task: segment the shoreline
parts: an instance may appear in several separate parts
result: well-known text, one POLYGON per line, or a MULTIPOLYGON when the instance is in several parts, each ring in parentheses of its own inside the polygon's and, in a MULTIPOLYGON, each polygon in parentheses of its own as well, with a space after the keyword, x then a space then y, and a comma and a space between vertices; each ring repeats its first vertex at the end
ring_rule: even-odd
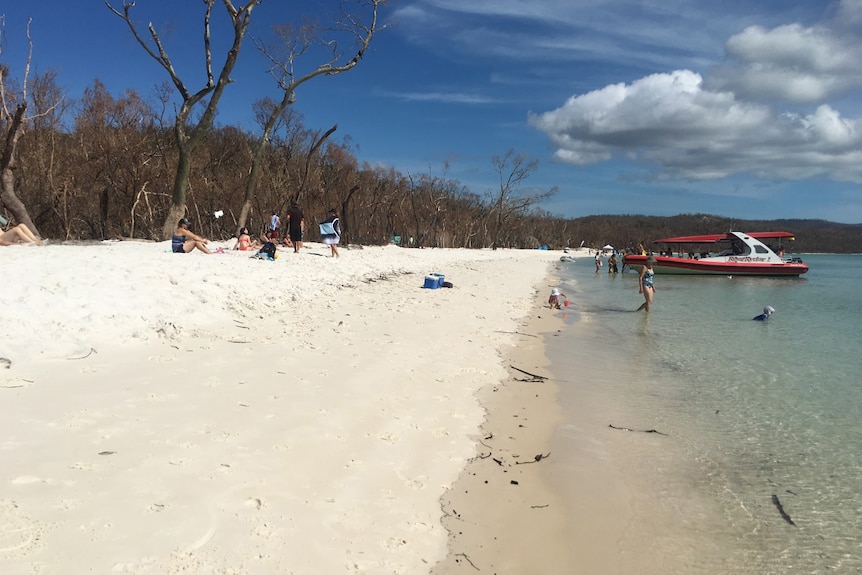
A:
POLYGON ((561 492, 553 482, 553 458, 560 457, 550 448, 563 416, 558 401, 559 386, 548 369, 547 340, 566 325, 560 316, 568 311, 551 310, 545 305, 536 309, 554 284, 555 270, 550 270, 549 275, 536 285, 535 301, 524 318, 517 339, 506 354, 507 377, 491 387, 480 391, 479 400, 486 413, 481 435, 476 441, 477 450, 452 487, 440 500, 444 510, 444 525, 449 532, 449 555, 432 569, 432 575, 446 575, 476 571, 498 573, 570 573, 575 563, 569 547, 571 528, 568 510, 561 492))

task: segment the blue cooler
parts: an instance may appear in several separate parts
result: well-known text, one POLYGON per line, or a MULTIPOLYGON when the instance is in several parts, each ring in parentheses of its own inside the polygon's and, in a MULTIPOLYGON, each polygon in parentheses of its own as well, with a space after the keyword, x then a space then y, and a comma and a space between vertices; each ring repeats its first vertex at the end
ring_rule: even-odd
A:
POLYGON ((431 275, 425 276, 424 286, 422 287, 429 289, 438 289, 442 285, 440 281, 437 276, 431 275))
POLYGON ((439 273, 432 273, 428 276, 437 278, 437 287, 442 289, 444 280, 444 275, 439 273))

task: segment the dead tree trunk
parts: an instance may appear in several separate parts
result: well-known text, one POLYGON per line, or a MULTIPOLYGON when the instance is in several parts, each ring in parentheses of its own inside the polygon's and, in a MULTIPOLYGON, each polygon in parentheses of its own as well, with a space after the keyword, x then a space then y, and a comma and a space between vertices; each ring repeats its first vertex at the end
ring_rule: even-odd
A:
POLYGON ((249 25, 252 11, 262 0, 251 0, 237 9, 230 0, 222 0, 233 25, 233 41, 217 80, 214 76, 212 68, 212 53, 210 41, 210 19, 215 0, 204 0, 206 11, 204 18, 204 46, 206 62, 207 83, 195 93, 190 92, 183 81, 177 74, 160 38, 152 24, 148 25, 152 46, 144 40, 131 20, 130 11, 135 2, 124 0, 123 11, 116 10, 107 0, 105 5, 116 15, 126 22, 139 45, 166 70, 182 99, 182 104, 176 117, 175 130, 179 158, 173 186, 171 203, 162 230, 162 235, 166 239, 170 236, 178 220, 185 215, 187 194, 192 155, 196 146, 212 127, 219 102, 224 90, 231 81, 230 75, 234 68, 249 25), (209 100, 196 124, 190 126, 189 119, 192 111, 208 96, 209 100))
POLYGON ((348 193, 341 203, 341 233, 344 240, 344 245, 349 245, 351 232, 353 226, 349 223, 350 214, 349 209, 350 202, 354 193, 360 189, 360 185, 354 185, 348 193))
POLYGON ((14 171, 16 167, 16 157, 15 153, 17 144, 24 132, 25 124, 26 103, 21 103, 17 107, 10 120, 4 143, 4 147, 0 159, 0 198, 5 206, 13 216, 16 221, 24 224, 38 236, 40 235, 25 206, 15 193, 15 182, 14 171))
MULTIPOLYGON (((336 41, 321 41, 322 45, 331 50, 332 57, 329 61, 318 66, 306 74, 297 76, 294 67, 297 59, 308 51, 315 42, 318 29, 314 27, 305 27, 295 30, 289 26, 280 27, 276 30, 282 41, 282 46, 278 47, 257 43, 258 50, 271 61, 270 73, 283 93, 281 101, 273 107, 265 123, 263 132, 255 149, 251 168, 247 182, 244 202, 239 218, 237 231, 245 225, 258 187, 260 167, 265 149, 268 144, 277 121, 287 107, 296 102, 296 89, 306 82, 320 75, 333 76, 346 72, 355 67, 362 58, 378 29, 378 8, 386 0, 371 0, 367 3, 371 8, 368 25, 362 24, 358 16, 343 11, 344 20, 335 24, 335 31, 348 33, 356 38, 356 50, 348 61, 343 60, 336 41), (276 56, 280 53, 284 53, 282 57, 276 56)), ((295 195, 298 202, 301 197, 308 172, 310 159, 316 149, 337 127, 333 126, 312 150, 307 157, 305 172, 299 191, 295 195)))

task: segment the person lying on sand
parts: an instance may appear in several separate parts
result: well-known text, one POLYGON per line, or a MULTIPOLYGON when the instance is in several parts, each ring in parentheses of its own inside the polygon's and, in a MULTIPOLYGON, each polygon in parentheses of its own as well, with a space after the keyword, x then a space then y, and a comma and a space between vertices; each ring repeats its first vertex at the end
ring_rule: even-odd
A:
MULTIPOLYGON (((42 245, 42 241, 24 224, 22 223, 8 229, 0 234, 0 246, 9 246, 22 243, 26 244, 33 243, 37 245, 42 245)), ((4 218, 4 225, 6 223, 4 218)))
POLYGON ((178 223, 178 226, 172 237, 172 251, 175 253, 188 253, 196 249, 200 250, 207 254, 213 254, 206 246, 207 240, 189 230, 190 221, 185 218, 181 218, 178 223))

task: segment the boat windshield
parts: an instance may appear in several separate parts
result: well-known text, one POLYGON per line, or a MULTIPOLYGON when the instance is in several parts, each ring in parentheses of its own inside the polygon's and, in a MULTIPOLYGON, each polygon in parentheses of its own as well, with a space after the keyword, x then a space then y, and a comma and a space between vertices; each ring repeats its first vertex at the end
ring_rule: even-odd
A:
POLYGON ((728 245, 717 254, 720 256, 743 255, 750 255, 750 247, 742 242, 735 239, 728 242, 731 245, 728 245))

